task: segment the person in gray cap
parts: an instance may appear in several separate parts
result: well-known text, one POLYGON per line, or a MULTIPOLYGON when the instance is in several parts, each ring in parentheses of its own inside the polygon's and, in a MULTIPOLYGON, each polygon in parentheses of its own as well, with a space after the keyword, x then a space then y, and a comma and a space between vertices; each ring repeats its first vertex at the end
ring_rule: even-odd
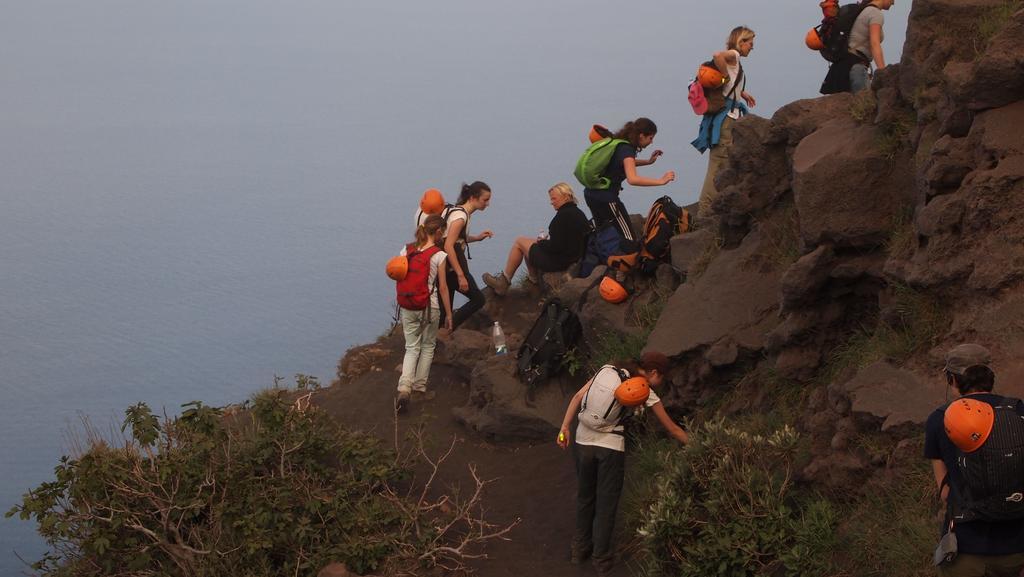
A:
MULTIPOLYGON (((963 466, 965 453, 950 439, 952 422, 946 420, 946 409, 957 403, 983 408, 988 415, 1003 412, 1024 418, 1024 402, 992 394, 996 376, 990 367, 991 355, 987 349, 977 344, 960 344, 946 354, 943 373, 949 387, 955 391, 957 398, 933 411, 926 423, 924 456, 931 460, 935 479, 945 512, 942 530, 943 536, 935 556, 938 574, 943 577, 1018 577, 1024 569, 1024 518, 1015 518, 1017 511, 1000 512, 996 515, 978 514, 969 508, 964 497, 974 490, 973 482, 966 479, 963 466), (980 402, 991 406, 988 411, 980 402)), ((986 444, 1000 429, 989 424, 989 431, 977 445, 986 444)), ((1007 470, 1020 467, 1019 458, 1016 463, 999 463, 1007 470)), ((978 448, 970 447, 974 451, 981 452, 978 448)), ((1020 420, 1015 424, 1020 429, 1020 420)))

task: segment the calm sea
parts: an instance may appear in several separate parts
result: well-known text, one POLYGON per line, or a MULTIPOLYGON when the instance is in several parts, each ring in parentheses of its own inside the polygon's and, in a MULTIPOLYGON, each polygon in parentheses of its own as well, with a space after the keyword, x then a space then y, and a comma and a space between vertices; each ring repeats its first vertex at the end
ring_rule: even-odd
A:
MULTIPOLYGON (((494 188, 492 208, 473 217, 472 230, 493 229, 495 238, 473 247, 473 273, 499 269, 513 237, 542 230, 552 214, 545 192, 556 181, 572 181, 571 170, 594 121, 615 128, 634 116, 651 116, 661 127, 655 146, 666 153, 645 175, 675 169, 680 179, 669 187, 628 190, 625 204, 638 213, 665 192, 681 203, 695 201, 706 161, 688 147, 697 125, 685 102, 686 80, 739 20, 759 32, 748 66, 749 90, 757 96, 762 116, 793 99, 815 96, 824 62, 802 47, 803 34, 817 19, 815 6, 802 0, 737 0, 735 13, 698 13, 703 3, 662 0, 636 5, 599 1, 490 3, 471 0, 387 3, 232 1, 54 1, 7 3, 0 25, 0 307, 0 464, 0 509, 12 507, 27 489, 49 479, 54 465, 87 422, 104 433, 118 429, 126 406, 142 401, 171 413, 193 399, 216 405, 240 401, 280 377, 306 372, 328 383, 345 348, 374 339, 391 322, 393 285, 383 276, 383 264, 411 235, 411 215, 424 188, 437 186, 453 198, 461 181, 485 180, 494 188)), ((0 520, 0 574, 12 574, 44 550, 31 522, 0 520)), ((892 11, 886 50, 897 60, 909 6, 892 11)))

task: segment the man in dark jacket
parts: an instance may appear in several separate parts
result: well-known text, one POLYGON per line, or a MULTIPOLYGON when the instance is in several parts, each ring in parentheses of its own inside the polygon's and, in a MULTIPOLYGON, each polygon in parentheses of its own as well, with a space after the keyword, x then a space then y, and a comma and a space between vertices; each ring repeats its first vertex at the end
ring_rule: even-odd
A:
MULTIPOLYGON (((927 419, 924 456, 931 460, 935 479, 946 514, 942 532, 955 534, 957 551, 954 560, 938 565, 938 574, 943 577, 1018 577, 1024 569, 1024 519, 993 521, 977 519, 966 522, 955 522, 954 517, 964 482, 956 459, 962 454, 949 438, 943 423, 947 404, 934 411, 927 419)), ((968 398, 993 405, 1012 401, 1018 413, 1024 418, 1024 403, 993 394, 995 375, 989 366, 991 357, 988 350, 978 344, 962 344, 947 352, 944 373, 948 384, 957 393, 957 399, 968 398)))

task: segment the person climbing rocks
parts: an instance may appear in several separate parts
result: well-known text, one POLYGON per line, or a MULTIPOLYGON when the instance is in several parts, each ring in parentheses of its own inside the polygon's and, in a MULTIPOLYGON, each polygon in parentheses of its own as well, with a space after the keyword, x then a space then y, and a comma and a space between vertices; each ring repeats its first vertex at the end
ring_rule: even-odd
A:
POLYGON ((883 11, 888 11, 894 4, 895 0, 869 0, 855 21, 851 30, 849 38, 849 52, 856 57, 856 61, 852 65, 849 72, 850 84, 850 91, 855 93, 870 86, 871 72, 870 68, 873 61, 876 71, 886 67, 882 44, 884 37, 884 16, 883 11))
MULTIPOLYGON (((444 249, 448 256, 447 287, 449 298, 453 298, 456 290, 470 300, 451 314, 450 330, 457 328, 468 318, 484 306, 486 299, 468 269, 468 244, 491 238, 494 234, 488 229, 477 235, 470 235, 468 229, 471 216, 478 211, 484 211, 489 205, 492 193, 490 187, 484 182, 476 181, 471 184, 463 184, 455 207, 447 212, 447 231, 444 242, 444 249)), ((442 323, 450 317, 443 314, 442 323)))
POLYGON ((547 234, 536 237, 517 236, 510 251, 503 271, 495 275, 483 273, 483 281, 500 296, 505 295, 519 266, 525 261, 531 282, 538 283, 540 273, 565 271, 582 256, 585 239, 589 229, 589 223, 586 216, 579 208, 572 189, 567 183, 561 182, 550 188, 548 192, 549 201, 556 214, 549 223, 547 234))
POLYGON ((616 149, 602 175, 610 181, 610 186, 605 189, 584 188, 584 198, 593 218, 595 227, 600 227, 608 222, 612 222, 623 238, 629 241, 637 241, 638 237, 632 229, 629 214, 619 196, 624 181, 634 186, 663 186, 675 180, 675 171, 667 171, 659 178, 643 177, 637 174, 636 168, 653 164, 663 154, 661 150, 654 150, 648 159, 637 159, 637 153, 652 144, 657 132, 657 127, 653 121, 647 118, 641 117, 627 123, 614 134, 613 138, 628 141, 617 144, 616 149))
POLYGON ((414 243, 402 249, 401 254, 409 258, 409 274, 418 274, 419 282, 425 282, 429 300, 425 309, 417 310, 400 307, 400 318, 405 340, 405 353, 397 389, 396 406, 397 412, 403 412, 414 393, 428 396, 427 382, 433 358, 441 315, 441 303, 447 313, 447 328, 451 330, 451 296, 448 290, 446 275, 446 262, 448 255, 439 247, 446 230, 445 222, 440 215, 430 214, 416 230, 414 243), (416 267, 425 267, 427 274, 423 274, 422 268, 417 272, 413 272, 416 267))
MULTIPOLYGON (((567 408, 556 443, 563 449, 573 445, 578 482, 576 527, 570 551, 572 564, 581 564, 590 557, 599 576, 608 575, 614 565, 614 550, 612 542, 616 512, 623 485, 625 460, 625 444, 623 420, 629 414, 620 406, 616 406, 615 390, 628 378, 638 375, 644 377, 653 388, 666 383, 671 362, 663 353, 649 350, 636 361, 622 361, 602 367, 572 398, 567 408), (569 429, 574 416, 579 419, 574 439, 569 429)), ((659 422, 673 438, 685 445, 688 441, 688 434, 672 420, 665 410, 657 394, 652 390, 643 405, 651 410, 659 422)))
POLYGON ((740 59, 748 56, 754 47, 755 32, 745 26, 738 26, 731 31, 727 38, 726 49, 714 53, 712 60, 717 68, 727 80, 721 91, 726 96, 724 108, 714 113, 705 114, 702 118, 697 138, 691 143, 701 154, 710 148, 707 170, 699 198, 698 218, 703 218, 710 214, 711 205, 718 193, 714 180, 720 170, 728 160, 728 153, 733 141, 732 134, 734 122, 756 105, 756 100, 746 89, 746 77, 740 59))
POLYGON ((1005 398, 994 393, 995 375, 990 367, 991 355, 987 349, 977 344, 960 344, 946 354, 943 372, 948 386, 958 398, 936 409, 926 421, 924 456, 931 461, 935 481, 944 512, 942 531, 944 537, 940 544, 938 575, 945 577, 1017 577, 1024 569, 1024 507, 1020 503, 1021 487, 1024 483, 1024 472, 1019 458, 1015 461, 998 461, 1007 451, 997 451, 997 460, 987 474, 986 484, 1005 478, 998 473, 1008 473, 1012 494, 1017 495, 1015 504, 1011 498, 980 503, 965 498, 979 493, 972 476, 957 462, 981 456, 982 446, 1001 433, 1000 420, 993 418, 997 411, 1007 411, 1011 424, 1018 417, 1024 418, 1024 403, 1018 399, 1005 398), (987 423, 975 419, 987 415, 987 423))

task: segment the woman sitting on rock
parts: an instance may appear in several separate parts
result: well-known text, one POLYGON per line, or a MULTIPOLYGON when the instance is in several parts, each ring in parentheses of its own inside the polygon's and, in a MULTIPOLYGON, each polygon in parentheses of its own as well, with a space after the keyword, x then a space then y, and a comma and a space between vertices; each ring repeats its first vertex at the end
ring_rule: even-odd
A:
POLYGON ((525 260, 530 280, 537 282, 539 273, 564 271, 581 258, 589 226, 588 219, 578 207, 576 198, 570 186, 564 182, 554 185, 548 192, 550 204, 556 212, 548 227, 548 233, 537 238, 522 236, 516 238, 508 256, 504 270, 496 275, 483 273, 483 281, 500 296, 505 295, 520 264, 525 260))

